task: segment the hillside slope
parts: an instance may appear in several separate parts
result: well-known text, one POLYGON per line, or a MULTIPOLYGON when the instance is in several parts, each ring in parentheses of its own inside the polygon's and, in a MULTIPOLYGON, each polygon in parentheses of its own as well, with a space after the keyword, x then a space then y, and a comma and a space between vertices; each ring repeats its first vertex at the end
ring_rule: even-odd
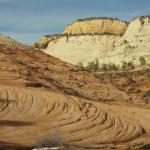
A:
MULTIPOLYGON (((58 59, 44 53, 38 49, 15 43, 8 42, 4 39, 0 41, 0 128, 0 146, 3 147, 9 146, 14 147, 31 147, 36 145, 39 141, 49 137, 55 137, 56 133, 61 136, 65 145, 82 148, 88 148, 92 149, 96 148, 109 149, 114 148, 123 149, 139 147, 150 142, 150 120, 149 116, 150 112, 148 108, 149 102, 146 104, 141 101, 137 102, 131 101, 131 96, 134 100, 135 95, 131 95, 125 91, 120 89, 118 84, 117 87, 109 81, 103 82, 90 73, 85 71, 81 71, 79 68, 67 63, 63 62, 58 59)), ((140 82, 142 90, 143 83, 140 82)))

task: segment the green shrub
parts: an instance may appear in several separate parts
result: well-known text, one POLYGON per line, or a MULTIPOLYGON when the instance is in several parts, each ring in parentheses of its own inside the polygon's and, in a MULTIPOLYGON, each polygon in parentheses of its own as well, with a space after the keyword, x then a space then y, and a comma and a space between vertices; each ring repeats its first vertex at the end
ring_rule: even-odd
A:
POLYGON ((108 69, 107 63, 106 65, 105 63, 101 65, 103 66, 99 69, 102 70, 107 71, 108 69))
POLYGON ((126 40, 124 40, 124 43, 128 43, 128 41, 126 40))
POLYGON ((95 69, 98 70, 99 70, 99 63, 98 59, 96 59, 95 64, 95 69))
POLYGON ((93 61, 89 62, 87 66, 86 67, 87 70, 94 71, 98 71, 99 69, 99 62, 97 58, 95 61, 93 61))
POLYGON ((144 57, 142 55, 139 59, 141 66, 145 65, 146 63, 146 61, 144 57))
POLYGON ((128 69, 131 70, 135 68, 134 64, 132 63, 134 62, 128 62, 128 69))
POLYGON ((115 71, 119 70, 119 67, 117 66, 113 63, 114 64, 109 64, 109 70, 111 71, 115 71))
MULTIPOLYGON (((89 64, 85 67, 84 68, 83 63, 79 62, 81 63, 78 63, 78 65, 82 70, 97 71, 101 71, 99 70, 104 71, 118 71, 120 67, 113 63, 108 63, 110 64, 103 63, 100 67, 98 59, 94 60, 96 61, 91 61, 87 63, 89 64)), ((127 66, 131 68, 133 68, 132 64, 130 64, 130 61, 127 66)))
POLYGON ((100 69, 100 70, 109 71, 115 71, 119 70, 119 66, 117 66, 113 63, 107 64, 104 63, 104 65, 103 63, 100 69))
POLYGON ((128 62, 124 61, 123 60, 121 69, 124 71, 131 70, 135 68, 133 62, 128 62))

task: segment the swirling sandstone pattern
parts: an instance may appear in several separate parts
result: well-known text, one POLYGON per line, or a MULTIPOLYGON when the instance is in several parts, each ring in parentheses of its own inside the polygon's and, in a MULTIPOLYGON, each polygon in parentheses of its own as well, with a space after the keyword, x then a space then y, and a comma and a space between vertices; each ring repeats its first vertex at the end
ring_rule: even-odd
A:
POLYGON ((133 123, 125 118, 118 115, 112 114, 101 108, 98 103, 95 104, 86 100, 77 98, 73 96, 68 96, 61 94, 49 92, 43 92, 36 90, 28 89, 28 90, 20 88, 3 86, 1 84, 0 89, 0 128, 1 126, 0 135, 0 141, 6 141, 12 143, 19 143, 25 145, 34 145, 36 141, 43 138, 47 136, 54 131, 58 129, 61 133, 63 137, 65 143, 72 145, 80 146, 85 147, 95 147, 99 148, 103 145, 112 144, 121 144, 133 141, 143 136, 145 133, 144 129, 138 124, 133 123))

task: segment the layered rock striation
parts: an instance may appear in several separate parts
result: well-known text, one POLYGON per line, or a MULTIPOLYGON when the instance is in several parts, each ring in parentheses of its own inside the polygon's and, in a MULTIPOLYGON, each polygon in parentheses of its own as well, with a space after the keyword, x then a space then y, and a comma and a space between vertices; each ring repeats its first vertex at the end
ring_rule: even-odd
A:
POLYGON ((102 34, 102 33, 106 34, 123 35, 127 28, 128 24, 129 23, 125 22, 116 19, 106 18, 88 18, 86 19, 80 19, 75 22, 67 27, 65 29, 63 33, 66 34, 93 34, 97 33, 102 34))

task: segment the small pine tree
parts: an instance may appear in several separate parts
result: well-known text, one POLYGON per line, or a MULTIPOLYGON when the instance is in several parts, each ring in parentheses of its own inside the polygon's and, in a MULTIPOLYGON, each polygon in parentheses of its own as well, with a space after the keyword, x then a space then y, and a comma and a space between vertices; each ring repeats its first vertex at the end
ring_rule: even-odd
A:
POLYGON ((103 63, 101 69, 105 71, 107 71, 108 67, 107 69, 107 64, 103 63))
POLYGON ((120 69, 113 63, 112 65, 111 63, 111 70, 116 71, 120 69))
POLYGON ((99 69, 106 71, 108 70, 111 71, 115 71, 119 70, 119 66, 115 66, 117 65, 113 63, 107 64, 105 64, 105 63, 101 65, 103 66, 99 69))
POLYGON ((98 71, 99 69, 99 63, 98 59, 96 59, 95 64, 95 71, 98 71))
POLYGON ((127 62, 125 61, 122 62, 122 67, 121 67, 123 71, 126 71, 127 69, 127 62))
POLYGON ((133 62, 129 62, 127 63, 128 65, 128 69, 131 70, 135 68, 133 62))
POLYGON ((86 68, 87 70, 94 71, 98 71, 99 69, 99 62, 97 58, 95 61, 93 61, 89 62, 86 68))
POLYGON ((92 62, 88 62, 88 64, 86 68, 87 70, 94 71, 95 69, 94 70, 95 66, 94 68, 95 64, 94 61, 90 61, 92 62))

